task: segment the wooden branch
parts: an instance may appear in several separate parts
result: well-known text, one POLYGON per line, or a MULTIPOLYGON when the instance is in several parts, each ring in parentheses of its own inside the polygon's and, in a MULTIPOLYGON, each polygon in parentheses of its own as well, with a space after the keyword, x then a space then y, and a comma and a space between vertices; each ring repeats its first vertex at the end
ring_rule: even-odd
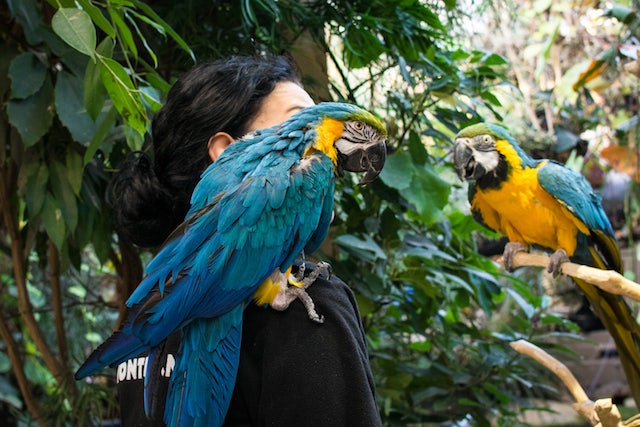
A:
POLYGON ((69 361, 68 343, 65 328, 65 322, 63 308, 62 288, 60 277, 60 257, 58 249, 53 242, 49 239, 47 256, 49 268, 49 273, 52 295, 52 305, 59 356, 60 374, 63 379, 63 388, 67 391, 69 399, 74 402, 78 395, 78 389, 69 361))
MULTIPOLYGON (((596 268, 569 262, 561 264, 561 272, 569 276, 584 280, 604 290, 613 294, 621 295, 640 302, 640 284, 634 282, 626 278, 617 272, 612 270, 603 270, 596 268)), ((549 263, 549 257, 545 255, 519 252, 514 255, 513 263, 514 267, 529 266, 547 267, 549 263)))
POLYGON ((63 363, 68 362, 68 348, 64 324, 63 306, 62 301, 62 293, 60 277, 60 262, 58 250, 54 243, 49 239, 48 244, 48 251, 47 255, 49 267, 49 273, 52 295, 52 308, 59 354, 63 363))
MULTIPOLYGON (((75 383, 69 384, 65 372, 64 367, 57 358, 47 341, 34 315, 33 306, 30 299, 27 287, 25 258, 23 257, 24 247, 20 234, 18 224, 10 201, 16 189, 8 188, 9 172, 5 166, 0 171, 0 200, 4 201, 0 205, 0 215, 11 240, 11 252, 14 278, 18 296, 18 307, 20 315, 30 334, 31 338, 45 365, 61 387, 75 386, 75 383)), ((14 374, 18 368, 13 366, 14 374)), ((35 417, 38 414, 31 414, 35 417)))
POLYGON ((584 390, 569 369, 562 363, 537 346, 524 340, 520 340, 509 343, 511 347, 521 354, 528 356, 532 358, 555 374, 565 385, 576 401, 577 403, 573 405, 574 410, 588 421, 592 426, 605 427, 618 427, 623 426, 620 414, 616 406, 612 404, 611 399, 601 399, 595 402, 591 401, 584 390))
POLYGON ((20 355, 18 343, 14 339, 11 331, 5 321, 4 318, 0 317, 0 336, 5 343, 8 356, 11 362, 12 370, 16 379, 17 384, 28 412, 36 421, 41 427, 46 427, 47 423, 42 416, 42 412, 37 400, 32 393, 33 387, 26 375, 20 355))
POLYGON ((528 341, 523 340, 520 340, 509 343, 511 347, 518 352, 532 358, 554 373, 566 386, 573 397, 578 403, 589 402, 590 400, 586 393, 570 370, 566 366, 543 350, 528 341))

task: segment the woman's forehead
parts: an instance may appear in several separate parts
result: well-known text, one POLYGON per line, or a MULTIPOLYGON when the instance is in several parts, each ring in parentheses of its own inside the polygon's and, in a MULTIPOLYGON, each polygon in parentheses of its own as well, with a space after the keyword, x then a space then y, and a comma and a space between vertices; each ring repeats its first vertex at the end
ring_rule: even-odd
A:
POLYGON ((265 99, 259 111, 248 127, 249 132, 257 129, 270 127, 281 123, 303 108, 314 105, 314 102, 306 91, 296 83, 292 82, 281 82, 276 85, 274 89, 265 99))

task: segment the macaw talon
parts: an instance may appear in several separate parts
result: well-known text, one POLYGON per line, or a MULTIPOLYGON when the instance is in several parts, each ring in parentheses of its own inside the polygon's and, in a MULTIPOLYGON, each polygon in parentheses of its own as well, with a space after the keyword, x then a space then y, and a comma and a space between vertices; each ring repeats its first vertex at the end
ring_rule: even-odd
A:
POLYGON ((505 246, 503 254, 503 262, 506 270, 510 272, 514 270, 515 268, 513 264, 513 259, 516 253, 521 252, 528 252, 529 248, 526 244, 519 242, 508 242, 505 246))
POLYGON ((324 316, 318 314, 315 308, 315 305, 312 299, 309 295, 304 288, 297 288, 293 287, 295 288, 290 288, 292 294, 294 294, 296 299, 299 299, 303 304, 307 312, 309 319, 315 322, 320 324, 324 323, 324 316))
POLYGON ((290 286, 280 292, 269 305, 274 309, 280 311, 286 310, 293 301, 297 299, 301 301, 307 312, 309 319, 317 323, 324 323, 324 316, 318 314, 315 308, 315 305, 312 299, 306 291, 323 273, 327 273, 329 279, 331 275, 331 268, 330 264, 321 261, 317 266, 308 276, 304 277, 305 265, 301 264, 296 274, 290 274, 287 280, 290 286))
POLYGON ((321 274, 326 273, 327 275, 327 280, 331 278, 332 274, 332 268, 330 264, 326 262, 319 262, 316 267, 303 281, 308 282, 305 288, 309 286, 313 283, 319 278, 321 274))
POLYGON ((305 286, 304 279, 304 275, 306 268, 304 263, 301 263, 296 273, 290 273, 287 277, 287 284, 297 288, 301 288, 305 289, 308 285, 305 286))
POLYGON ((558 249, 550 256, 550 260, 547 268, 547 272, 551 273, 554 278, 558 276, 562 271, 562 264, 570 261, 566 251, 563 249, 558 249))
MULTIPOLYGON (((318 314, 315 308, 315 305, 312 299, 306 291, 305 286, 300 287, 292 286, 280 292, 270 304, 270 307, 278 311, 283 311, 287 309, 291 303, 297 299, 301 301, 307 312, 309 319, 317 323, 324 323, 324 316, 318 314)), ((307 283, 306 287, 308 287, 307 283)))

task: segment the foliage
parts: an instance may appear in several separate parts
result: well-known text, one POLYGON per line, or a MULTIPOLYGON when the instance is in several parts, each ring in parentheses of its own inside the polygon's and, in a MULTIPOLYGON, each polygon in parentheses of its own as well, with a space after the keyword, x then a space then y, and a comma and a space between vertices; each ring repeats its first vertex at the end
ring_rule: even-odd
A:
POLYGON ((11 260, 2 261, 0 371, 12 371, 11 382, 0 382, 0 398, 24 419, 36 419, 40 424, 83 425, 86 415, 110 417, 109 397, 103 385, 79 385, 70 377, 87 350, 111 330, 119 307, 141 275, 140 253, 115 239, 103 197, 109 175, 126 152, 144 148, 149 122, 174 78, 197 58, 212 58, 237 53, 294 51, 302 39, 311 39, 321 55, 330 61, 330 96, 366 105, 388 122, 390 155, 381 179, 369 188, 345 186, 337 194, 338 207, 331 245, 322 256, 330 259, 337 274, 354 287, 364 317, 384 421, 390 425, 443 420, 468 420, 478 425, 512 423, 527 394, 547 392, 548 385, 530 361, 515 356, 507 342, 523 337, 539 342, 565 323, 548 312, 548 300, 526 282, 504 278, 494 263, 479 253, 473 236, 480 230, 465 211, 464 192, 447 159, 450 137, 459 127, 487 116, 499 119, 506 113, 498 89, 513 88, 506 77, 507 59, 502 55, 463 46, 449 37, 465 18, 456 2, 398 0, 280 1, 158 1, 120 0, 101 3, 85 0, 8 0, 0 9, 4 25, 0 54, 1 136, 0 180, 1 248, 11 260))

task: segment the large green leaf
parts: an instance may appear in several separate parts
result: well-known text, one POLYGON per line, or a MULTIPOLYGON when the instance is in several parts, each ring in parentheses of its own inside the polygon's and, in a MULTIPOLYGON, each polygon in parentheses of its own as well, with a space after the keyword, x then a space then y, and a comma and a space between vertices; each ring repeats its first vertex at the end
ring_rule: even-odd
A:
POLYGON ((80 195, 81 188, 84 169, 83 157, 76 151, 68 148, 65 163, 66 176, 71 189, 76 196, 80 195))
POLYGON ((70 132, 74 140, 86 145, 90 142, 96 129, 96 125, 85 109, 82 90, 83 86, 82 79, 65 71, 59 71, 55 88, 55 104, 59 119, 70 132))
POLYGON ((42 221, 44 225, 46 233, 57 248, 62 249, 65 239, 66 231, 64 219, 62 211, 53 195, 50 193, 46 193, 42 214, 42 221))
POLYGON ((42 19, 40 14, 37 0, 6 0, 11 14, 24 30, 24 33, 27 40, 31 45, 38 45, 42 40, 38 31, 38 29, 42 23, 42 19))
POLYGON ((33 145, 41 139, 48 131, 53 121, 54 114, 54 110, 53 106, 54 100, 53 88, 49 77, 47 76, 44 83, 38 92, 22 100, 12 100, 7 103, 7 112, 9 120, 13 126, 17 129, 25 145, 29 146, 33 145))
POLYGON ((46 164, 42 163, 35 164, 26 180, 25 191, 25 200, 30 216, 36 216, 41 212, 47 191, 47 184, 49 177, 49 172, 46 164))
MULTIPOLYGON (((102 110, 107 94, 101 78, 101 67, 100 62, 95 62, 90 61, 87 66, 84 77, 83 86, 84 104, 88 113, 93 120, 97 120, 98 116, 102 110)), ((96 52, 100 55, 107 58, 111 58, 113 53, 114 43, 112 39, 106 38, 97 46, 96 52)))
POLYGON ((138 58, 138 49, 130 29, 124 21, 122 11, 114 8, 109 8, 108 11, 111 18, 116 27, 121 41, 123 45, 127 48, 134 58, 138 58))
POLYGON ((107 113, 103 115, 99 123, 96 131, 85 153, 83 162, 85 165, 91 161, 94 155, 108 136, 116 121, 118 114, 117 110, 112 107, 107 113))
POLYGON ((94 23, 112 39, 116 37, 115 31, 113 27, 107 19, 103 15, 101 10, 97 7, 93 5, 91 1, 87 0, 77 0, 80 5, 84 11, 86 11, 94 23))
POLYGON ((140 98, 137 91, 132 82, 130 77, 124 68, 117 62, 108 58, 100 58, 101 64, 100 70, 102 81, 107 91, 117 110, 129 126, 136 130, 141 136, 146 132, 146 122, 147 118, 140 98))
POLYGON ((94 57, 96 44, 96 31, 90 16, 85 11, 75 8, 61 8, 54 14, 51 24, 54 31, 68 44, 77 50, 91 57, 94 57))
POLYGON ((411 183, 412 178, 412 174, 415 169, 411 157, 405 152, 398 151, 386 159, 384 168, 380 174, 380 179, 387 185, 398 190, 402 190, 408 188, 411 183))
POLYGON ((65 166, 59 162, 53 161, 50 165, 50 180, 53 193, 56 199, 56 203, 60 208, 65 223, 68 229, 72 232, 75 230, 78 222, 78 214, 77 201, 74 195, 74 192, 69 182, 65 166))
POLYGON ((11 62, 9 70, 9 76, 11 79, 11 97, 15 99, 24 99, 36 93, 41 88, 44 83, 47 72, 46 66, 31 52, 25 52, 15 57, 11 62))
POLYGON ((385 167, 380 175, 383 182, 387 185, 398 190, 403 197, 412 205, 419 216, 425 223, 430 224, 439 219, 441 210, 447 203, 450 190, 450 186, 440 178, 431 164, 415 164, 409 154, 403 151, 398 151, 389 157, 385 163, 385 167))
POLYGON ((196 60, 195 54, 192 49, 174 29, 148 5, 141 1, 135 0, 135 5, 147 15, 152 21, 161 26, 166 33, 173 39, 190 57, 195 64, 196 60))

